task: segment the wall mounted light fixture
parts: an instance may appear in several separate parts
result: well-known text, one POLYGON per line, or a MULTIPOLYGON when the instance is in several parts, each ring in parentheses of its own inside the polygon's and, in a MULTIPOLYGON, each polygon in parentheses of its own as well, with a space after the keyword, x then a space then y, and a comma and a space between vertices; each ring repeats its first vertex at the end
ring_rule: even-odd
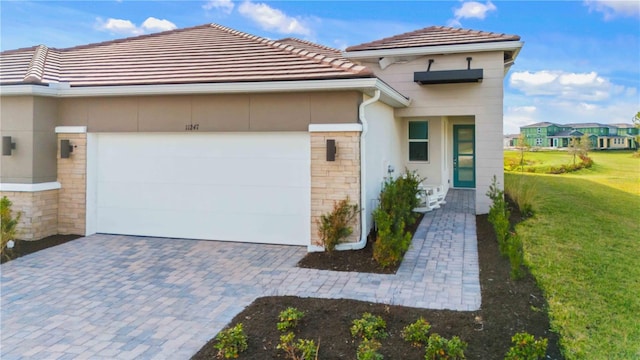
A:
POLYGON ((61 158, 68 158, 70 157, 70 153, 73 152, 73 146, 74 145, 70 144, 70 140, 61 140, 60 143, 60 154, 61 158))
POLYGON ((2 155, 5 156, 11 156, 12 154, 12 150, 16 150, 16 143, 12 141, 12 137, 10 136, 3 136, 2 139, 2 155))
POLYGON ((326 161, 335 161, 336 155, 337 152, 335 139, 327 139, 326 142, 326 161))

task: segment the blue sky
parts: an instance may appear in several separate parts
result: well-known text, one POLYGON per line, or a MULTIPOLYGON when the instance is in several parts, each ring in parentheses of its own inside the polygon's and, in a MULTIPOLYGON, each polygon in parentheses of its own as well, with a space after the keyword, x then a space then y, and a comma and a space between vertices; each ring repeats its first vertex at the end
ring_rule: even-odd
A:
POLYGON ((342 49, 349 46, 433 25, 443 25, 520 35, 525 45, 505 80, 504 133, 518 133, 518 126, 543 121, 562 123, 580 122, 629 123, 634 114, 640 110, 640 0, 530 1, 272 1, 247 0, 155 1, 116 0, 102 1, 20 1, 0 0, 0 49, 7 50, 40 44, 60 48, 214 22, 242 31, 273 39, 295 37, 342 49))

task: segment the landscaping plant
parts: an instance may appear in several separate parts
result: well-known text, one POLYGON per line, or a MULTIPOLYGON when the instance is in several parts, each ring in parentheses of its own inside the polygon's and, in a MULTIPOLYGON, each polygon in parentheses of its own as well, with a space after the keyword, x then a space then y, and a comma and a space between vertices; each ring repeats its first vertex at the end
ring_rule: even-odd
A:
POLYGON ((277 349, 283 350, 286 354, 287 358, 293 360, 312 360, 317 359, 318 355, 319 347, 313 340, 303 339, 298 339, 296 340, 294 332, 289 332, 280 336, 280 342, 277 346, 277 349))
POLYGON ((292 307, 288 307, 288 308, 280 312, 279 317, 279 321, 277 325, 278 330, 283 331, 287 331, 292 329, 296 327, 303 317, 304 313, 292 307))
POLYGON ((420 347, 428 343, 429 336, 428 334, 432 326, 423 318, 421 317, 413 323, 406 326, 402 331, 401 335, 404 340, 411 343, 415 347, 420 347))
POLYGON ((411 244, 411 233, 405 230, 406 225, 415 223, 418 215, 412 211, 419 205, 419 185, 422 180, 416 173, 407 170, 405 174, 395 179, 386 180, 379 197, 379 207, 372 213, 378 230, 377 237, 373 247, 374 258, 383 268, 398 263, 411 244))
POLYGON ((367 312, 362 315, 362 318, 353 320, 352 324, 353 324, 350 330, 353 337, 359 337, 370 340, 375 339, 383 339, 387 337, 386 326, 386 322, 380 316, 376 316, 367 312))
POLYGON ((322 215, 319 221, 317 219, 318 230, 318 234, 325 247, 326 251, 331 252, 335 250, 336 245, 344 241, 353 231, 350 224, 358 213, 358 205, 354 204, 350 204, 350 200, 348 196, 346 199, 334 203, 334 206, 332 212, 322 215))
POLYGON ((507 206, 504 196, 504 191, 499 188, 496 176, 494 174, 489 190, 486 194, 492 201, 488 216, 488 221, 493 225, 497 238, 500 252, 503 256, 507 256, 508 248, 507 239, 508 241, 509 229, 510 225, 509 220, 510 212, 507 206))
POLYGON ((425 356, 425 360, 437 360, 441 359, 452 360, 456 360, 465 359, 464 351, 466 351, 467 343, 461 340, 459 337, 455 336, 450 339, 444 338, 437 334, 432 334, 429 338, 427 344, 425 356))
POLYGON ((237 358, 241 352, 245 351, 248 347, 246 334, 244 332, 242 323, 240 323, 235 326, 219 332, 215 339, 217 343, 213 346, 218 350, 218 356, 226 359, 237 358))
POLYGON ((0 256, 4 257, 8 259, 9 257, 7 245, 10 241, 15 240, 17 229, 17 225, 23 213, 19 212, 14 216, 11 208, 13 204, 5 195, 0 200, 0 256))
POLYGON ((547 338, 535 339, 534 336, 525 332, 521 332, 515 334, 512 338, 512 345, 505 356, 505 360, 539 360, 545 358, 548 342, 547 338))
POLYGON ((523 278, 525 275, 525 271, 523 270, 524 260, 523 247, 522 242, 518 234, 514 232, 509 234, 508 241, 508 255, 511 267, 511 271, 510 275, 513 280, 517 280, 523 278))
POLYGON ((377 353, 381 346, 380 342, 374 339, 364 339, 358 347, 357 352, 357 360, 381 360, 384 358, 382 354, 377 353))

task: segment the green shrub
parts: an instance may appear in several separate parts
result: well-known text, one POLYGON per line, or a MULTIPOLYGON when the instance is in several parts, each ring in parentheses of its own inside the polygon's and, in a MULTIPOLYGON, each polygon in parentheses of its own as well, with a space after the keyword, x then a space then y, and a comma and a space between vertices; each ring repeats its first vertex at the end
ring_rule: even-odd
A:
POLYGON ((420 179, 416 173, 407 170, 403 175, 395 179, 388 179, 383 186, 379 199, 379 207, 372 213, 378 230, 377 238, 374 244, 374 258, 381 266, 385 267, 393 265, 400 261, 403 255, 409 248, 411 241, 411 234, 405 230, 405 226, 414 223, 419 216, 412 210, 418 206, 420 201, 418 197, 420 179))
POLYGON ((277 323, 277 327, 279 331, 287 331, 292 329, 296 327, 300 321, 304 316, 304 312, 300 311, 293 307, 289 307, 279 313, 279 322, 277 323))
POLYGON ((517 233, 511 233, 508 239, 508 255, 511 267, 510 275, 512 279, 517 280, 523 278, 525 274, 523 267, 524 260, 522 240, 520 238, 517 233))
POLYGON ((512 338, 512 345, 505 356, 505 360, 533 360, 544 359, 546 352, 548 342, 547 338, 535 339, 534 336, 525 332, 515 334, 512 338))
POLYGON ((382 354, 378 353, 378 351, 381 347, 381 343, 374 339, 364 339, 358 347, 357 352, 357 360, 381 360, 384 358, 382 354))
POLYGON ((520 176, 515 179, 517 180, 509 181, 505 181, 505 193, 517 204, 521 214, 524 217, 528 217, 533 216, 534 212, 533 204, 538 194, 536 183, 530 180, 529 178, 520 176))
POLYGON ((494 174, 489 190, 486 194, 492 201, 488 216, 488 221, 492 224, 496 234, 500 252, 503 256, 507 256, 508 250, 508 243, 507 243, 510 225, 509 221, 510 211, 508 210, 506 202, 504 198, 504 190, 499 189, 496 176, 494 174))
POLYGON ((244 332, 242 322, 233 327, 222 331, 217 335, 215 339, 217 343, 213 347, 218 350, 218 356, 226 359, 237 358, 240 352, 247 350, 248 346, 247 341, 247 337, 244 332))
POLYGON ((319 350, 319 345, 316 345, 313 340, 303 339, 297 339, 297 342, 293 332, 288 332, 288 333, 280 336, 280 343, 277 345, 277 349, 282 350, 286 353, 286 358, 293 360, 312 360, 317 359, 317 355, 319 350))
POLYGON ((328 252, 333 252, 337 244, 341 243, 345 239, 353 232, 352 227, 349 225, 358 213, 358 205, 354 204, 350 204, 350 200, 348 196, 346 199, 334 203, 333 211, 327 214, 323 214, 317 222, 318 228, 318 234, 328 252))
POLYGON ((368 312, 364 313, 360 319, 353 320, 351 329, 351 333, 354 338, 358 336, 365 340, 382 339, 387 337, 386 328, 386 323, 380 316, 376 316, 368 312))
POLYGON ((13 203, 4 195, 0 200, 0 256, 9 258, 9 249, 7 249, 7 243, 11 240, 15 239, 17 232, 17 226, 22 215, 22 212, 15 213, 15 218, 11 209, 13 203))
POLYGON ((402 331, 401 335, 404 340, 411 343, 415 347, 419 347, 427 343, 429 338, 428 334, 431 328, 430 324, 423 318, 421 317, 413 323, 406 326, 402 331))
POLYGON ((455 336, 449 340, 449 339, 444 338, 437 334, 432 334, 428 340, 425 356, 425 360, 435 360, 439 359, 456 360, 465 359, 464 350, 466 351, 467 343, 461 340, 459 337, 455 336))

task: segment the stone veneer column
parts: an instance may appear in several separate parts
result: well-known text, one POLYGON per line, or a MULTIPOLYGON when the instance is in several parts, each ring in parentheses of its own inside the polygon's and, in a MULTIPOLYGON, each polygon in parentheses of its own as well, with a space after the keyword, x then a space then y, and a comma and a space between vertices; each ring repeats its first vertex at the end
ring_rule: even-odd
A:
POLYGON ((70 234, 85 235, 86 231, 86 146, 86 127, 59 127, 55 130, 58 134, 58 148, 60 145, 60 140, 69 140, 73 148, 69 158, 64 159, 60 157, 60 149, 58 149, 58 158, 57 162, 58 172, 58 182, 62 185, 59 191, 58 206, 58 234, 70 234))
MULTIPOLYGON (((354 132, 354 129, 361 129, 360 124, 319 124, 310 126, 311 144, 311 245, 321 246, 323 245, 318 234, 318 228, 317 223, 322 215, 331 212, 335 203, 348 197, 351 203, 360 206, 360 130, 354 132), (326 161, 326 139, 335 139, 337 151, 335 161, 326 161)), ((357 216, 353 224, 353 233, 348 237, 347 242, 356 242, 360 240, 360 216, 357 216)))
POLYGON ((58 221, 57 217, 58 205, 58 190, 54 183, 47 183, 43 186, 50 190, 41 190, 36 188, 43 185, 43 184, 12 184, 7 187, 13 188, 18 191, 8 191, 4 190, 0 191, 0 196, 6 196, 13 204, 11 208, 14 218, 18 212, 22 213, 20 221, 17 227, 17 238, 24 240, 38 240, 58 233, 57 225, 58 221), (23 186, 25 189, 18 189, 23 186), (35 189, 26 189, 34 187, 35 189))

